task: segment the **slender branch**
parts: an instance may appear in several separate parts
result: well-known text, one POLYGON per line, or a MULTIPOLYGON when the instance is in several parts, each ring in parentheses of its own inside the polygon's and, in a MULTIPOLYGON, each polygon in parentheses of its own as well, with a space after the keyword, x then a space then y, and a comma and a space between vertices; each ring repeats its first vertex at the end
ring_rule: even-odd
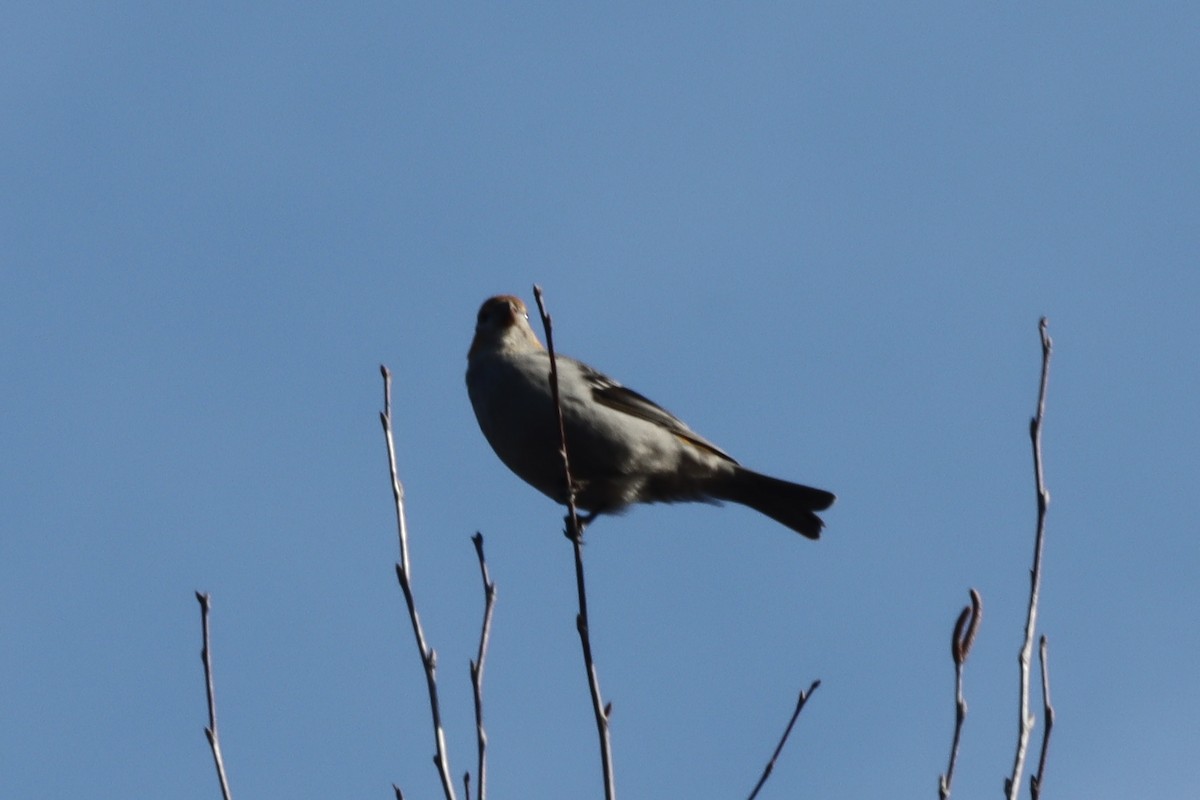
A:
POLYGON ((1021 777, 1027 753, 1029 739, 1034 723, 1034 717, 1029 711, 1029 697, 1032 650, 1037 617, 1045 527, 1045 519, 1050 497, 1044 482, 1042 454, 1042 432, 1052 347, 1052 341, 1048 334, 1047 321, 1043 316, 1039 324, 1042 352, 1042 368, 1036 412, 1030 423, 1030 436, 1032 445, 1037 503, 1037 524, 1030 593, 1024 640, 1019 656, 1020 674, 1020 701, 1018 737, 1012 772, 1005 782, 1005 791, 1009 800, 1017 800, 1020 792, 1021 777))
MULTIPOLYGON (((478 761, 477 766, 477 800, 486 800, 486 759, 487 737, 483 721, 483 711, 482 688, 486 654, 490 633, 496 595, 496 587, 490 578, 484 553, 482 533, 476 532, 472 538, 479 561, 485 599, 485 606, 477 656, 470 664, 470 671, 473 690, 477 738, 478 761)), ((469 773, 465 773, 464 778, 466 789, 466 800, 470 800, 469 773)))
POLYGON ((224 800, 230 800, 231 795, 220 746, 216 714, 215 690, 211 659, 209 618, 211 605, 210 594, 197 591, 195 594, 201 609, 202 631, 202 651, 201 656, 204 667, 208 710, 208 725, 204 730, 213 755, 216 770, 224 800))
POLYGON ((559 390, 557 364, 553 340, 553 330, 552 319, 546 310, 541 288, 535 284, 533 289, 537 306, 547 340, 547 349, 550 362, 549 379, 560 442, 560 456, 562 460, 564 471, 566 504, 568 508, 568 536, 574 539, 582 539, 584 526, 578 514, 576 503, 576 486, 572 476, 569 454, 566 438, 565 423, 559 390))
POLYGON ((1054 722, 1055 713, 1051 703, 1049 683, 1047 655, 1047 637, 1043 634, 1040 638, 1039 657, 1043 700, 1044 730, 1038 765, 1037 773, 1031 777, 1031 800, 1038 800, 1040 796, 1042 785, 1049 743, 1054 722))
POLYGON ((391 374, 387 367, 381 365, 381 372, 384 382, 384 411, 379 414, 386 442, 399 537, 400 561, 396 565, 396 574, 405 598, 426 679, 435 738, 436 753, 433 759, 439 774, 446 800, 455 800, 456 796, 452 782, 441 715, 436 677, 436 653, 427 643, 415 604, 411 581, 411 565, 409 560, 408 539, 404 503, 404 491, 398 477, 391 414, 391 374))
POLYGON ((811 695, 820 685, 820 680, 814 680, 806 692, 801 690, 796 706, 783 734, 778 743, 771 757, 754 788, 749 796, 749 800, 754 800, 772 773, 776 763, 803 708, 811 695))
POLYGON ((962 731, 967 711, 963 688, 964 667, 975 639, 982 614, 982 600, 978 590, 970 589, 971 605, 964 607, 957 618, 952 634, 951 652, 955 667, 956 713, 955 726, 947 770, 939 782, 939 800, 947 800, 950 796, 962 731))
POLYGON ((615 800, 615 788, 611 748, 609 717, 612 707, 603 703, 590 640, 588 610, 582 553, 584 526, 575 504, 575 483, 572 477, 563 414, 559 392, 556 356, 553 343, 552 319, 546 310, 540 286, 535 284, 533 290, 546 337, 550 364, 549 378, 560 437, 560 453, 563 463, 568 512, 566 533, 573 546, 579 611, 576 620, 595 718, 599 742, 606 800, 615 800))

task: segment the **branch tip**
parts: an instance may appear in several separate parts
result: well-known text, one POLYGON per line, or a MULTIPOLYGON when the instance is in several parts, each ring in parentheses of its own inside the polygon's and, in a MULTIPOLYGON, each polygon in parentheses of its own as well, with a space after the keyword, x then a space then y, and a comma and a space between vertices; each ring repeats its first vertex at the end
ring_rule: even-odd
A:
POLYGON ((216 712, 215 687, 213 676, 211 656, 209 616, 211 605, 210 594, 197 591, 195 594, 201 608, 202 636, 202 648, 201 657, 204 669, 208 715, 208 725, 205 729, 205 734, 211 750, 222 794, 223 800, 230 800, 231 795, 220 745, 216 712))
MULTIPOLYGON (((476 531, 472 539, 479 563, 481 580, 484 591, 484 612, 476 658, 471 661, 471 678, 476 725, 477 753, 477 800, 486 800, 487 774, 487 762, 486 758, 487 736, 483 720, 483 677, 496 595, 495 586, 490 578, 483 545, 484 539, 481 532, 476 531)), ((470 800, 469 785, 466 791, 466 800, 470 800)))
POLYGON ((820 679, 812 681, 807 691, 801 690, 796 705, 789 721, 770 759, 764 769, 758 781, 749 796, 748 800, 754 800, 772 773, 778 759, 802 710, 814 691, 820 686, 820 679))

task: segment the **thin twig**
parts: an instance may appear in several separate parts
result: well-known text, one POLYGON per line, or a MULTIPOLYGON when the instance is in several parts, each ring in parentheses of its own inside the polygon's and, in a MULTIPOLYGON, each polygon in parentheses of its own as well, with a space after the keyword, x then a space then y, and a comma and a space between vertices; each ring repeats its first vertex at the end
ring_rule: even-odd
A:
POLYGON ((533 290, 540 317, 547 340, 547 349, 550 363, 549 378, 560 442, 560 456, 564 467, 565 493, 569 523, 568 536, 578 540, 582 539, 584 527, 580 520, 576 506, 576 487, 572 475, 566 437, 565 422, 561 404, 558 381, 557 361, 554 348, 552 319, 546 310, 541 288, 535 284, 533 290))
POLYGON ((1038 800, 1041 792, 1049 743, 1054 722, 1055 713, 1051 703, 1049 683, 1047 653, 1047 637, 1043 634, 1040 638, 1039 656, 1043 701, 1043 737, 1041 746, 1037 773, 1031 777, 1031 800, 1038 800))
POLYGON ((446 800, 455 800, 456 796, 453 786, 441 717, 436 675, 436 653, 427 643, 415 604, 411 583, 411 567, 409 558, 407 528, 404 505, 404 491, 398 477, 391 417, 391 374, 387 367, 381 365, 381 372, 384 382, 384 411, 379 414, 386 442, 399 537, 400 561, 396 565, 396 573, 405 598, 426 679, 435 738, 436 753, 433 760, 439 774, 446 800))
POLYGON ((1030 676, 1033 643, 1037 617, 1045 527, 1045 519, 1050 497, 1044 482, 1042 454, 1042 432, 1052 347, 1052 341, 1048 334, 1047 321, 1043 316, 1039 324, 1042 352, 1042 368, 1036 412, 1030 423, 1030 436, 1032 445, 1037 503, 1037 522, 1034 557, 1031 572, 1031 586, 1024 641, 1019 655, 1020 675, 1020 701, 1018 737, 1012 773, 1005 781, 1005 791, 1009 800, 1017 800, 1020 792, 1021 777, 1027 753, 1029 739, 1035 720, 1029 709, 1030 676))
POLYGON ((820 680, 814 680, 806 692, 801 690, 796 706, 784 732, 753 790, 750 794, 748 800, 754 800, 772 773, 776 763, 804 706, 811 695, 820 685, 820 680))
POLYGON ((202 651, 201 656, 204 667, 208 710, 208 725, 204 730, 213 755, 216 770, 224 800, 230 800, 231 795, 221 750, 217 725, 215 691, 211 659, 209 618, 211 603, 210 594, 197 591, 195 594, 201 608, 202 630, 202 651))
MULTIPOLYGON (((496 587, 490 578, 484 553, 482 533, 476 532, 472 539, 478 556, 485 599, 485 606, 477 656, 470 664, 471 681, 473 690, 477 738, 478 761, 477 766, 477 800, 486 800, 486 759, 487 737, 483 721, 483 708, 482 689, 486 655, 496 595, 496 587)), ((469 781, 469 773, 465 773, 464 780, 466 787, 466 800, 470 800, 469 781)))
POLYGON ((975 639, 982 614, 982 600, 980 595, 973 587, 970 591, 971 605, 964 607, 957 619, 952 634, 951 654, 955 666, 956 714, 955 726, 947 771, 939 778, 939 800, 947 800, 950 796, 959 748, 961 734, 967 712, 967 707, 963 690, 964 667, 975 639))
POLYGON ((563 462, 568 512, 566 533, 573 545, 579 612, 575 621, 580 638, 599 741, 606 800, 615 800, 615 786, 612 759, 609 719, 611 704, 604 706, 590 641, 587 601, 582 554, 584 525, 579 516, 575 501, 575 484, 571 473, 563 413, 559 394, 557 366, 553 340, 552 320, 545 307, 541 289, 536 283, 533 290, 546 337, 550 364, 549 377, 560 437, 560 453, 563 462))

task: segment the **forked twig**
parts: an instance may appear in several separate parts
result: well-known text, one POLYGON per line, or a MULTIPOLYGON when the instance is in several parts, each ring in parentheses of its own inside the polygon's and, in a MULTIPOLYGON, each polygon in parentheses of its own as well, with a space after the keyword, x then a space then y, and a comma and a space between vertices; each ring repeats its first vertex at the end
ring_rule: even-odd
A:
POLYGON ((1045 527, 1045 519, 1050 497, 1044 482, 1042 454, 1042 432, 1052 347, 1052 341, 1048 334, 1047 320, 1043 317, 1039 324, 1042 352, 1042 368, 1036 412, 1030 423, 1030 436, 1032 445, 1037 503, 1037 522, 1034 557, 1031 572, 1031 585, 1024 640, 1019 658, 1020 670, 1020 701, 1018 737, 1012 773, 1005 781, 1005 792, 1009 800, 1017 800, 1031 731, 1034 724, 1034 717, 1029 711, 1029 702, 1032 650, 1037 617, 1045 527))
POLYGON ((216 770, 224 800, 230 800, 231 796, 220 745, 216 714, 215 688, 212 670, 210 642, 209 616, 211 605, 210 594, 197 591, 195 595, 200 605, 202 624, 202 651, 201 656, 204 667, 208 710, 208 725, 204 730, 213 755, 216 770))
POLYGON ((1043 701, 1043 737, 1041 746, 1037 773, 1031 777, 1031 800, 1039 800, 1041 791, 1049 743, 1054 722, 1055 713, 1051 703, 1049 683, 1047 653, 1047 637, 1043 634, 1040 638, 1039 656, 1043 701))
MULTIPOLYGON (((482 533, 476 532, 472 539, 478 556, 485 599, 485 606, 477 656, 470 664, 470 672, 473 691, 477 738, 477 800, 486 800, 486 759, 487 737, 483 721, 483 707, 482 690, 485 661, 496 595, 496 587, 490 578, 484 554, 482 533)), ((470 800, 469 773, 464 773, 465 799, 470 800)))
POLYGON ((814 680, 806 692, 801 690, 796 706, 783 734, 778 743, 769 761, 766 765, 758 781, 749 796, 748 800, 754 800, 772 773, 776 763, 803 708, 811 695, 820 685, 820 680, 814 680))
MULTIPOLYGON (((384 409, 380 416, 386 442, 399 537, 400 560, 396 565, 396 574, 405 597, 408 610, 426 679, 435 738, 436 753, 433 760, 438 771, 446 800, 455 800, 456 796, 452 782, 441 715, 436 676, 436 653, 427 643, 417 610, 411 584, 411 567, 409 559, 407 530, 404 503, 404 491, 397 472, 391 414, 391 372, 382 364, 380 368, 384 383, 384 409)), ((400 790, 395 787, 398 797, 400 790)))
POLYGON ((955 667, 956 707, 956 717, 955 726, 947 771, 939 780, 939 800, 947 800, 950 796, 959 748, 961 734, 967 711, 963 687, 964 667, 978 630, 982 613, 982 600, 980 595, 973 587, 970 591, 971 605, 964 607, 957 619, 953 630, 951 652, 955 667))
POLYGON ((568 512, 566 533, 573 545, 579 611, 575 622, 580 638, 599 741, 606 800, 615 799, 615 788, 612 759, 609 720, 612 705, 604 706, 590 641, 587 601, 582 554, 584 526, 575 504, 575 485, 571 471, 562 409, 559 392, 557 366, 553 341, 552 320, 545 308, 541 288, 535 284, 533 290, 546 337, 550 364, 549 378, 560 438, 560 453, 563 463, 568 512))

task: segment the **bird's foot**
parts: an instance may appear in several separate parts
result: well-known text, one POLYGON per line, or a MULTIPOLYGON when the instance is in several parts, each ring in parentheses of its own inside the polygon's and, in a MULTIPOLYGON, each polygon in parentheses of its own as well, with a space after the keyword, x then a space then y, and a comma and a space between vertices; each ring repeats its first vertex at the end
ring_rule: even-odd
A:
POLYGON ((577 540, 582 543, 585 530, 596 517, 599 512, 591 512, 587 514, 581 514, 577 512, 574 519, 577 524, 577 530, 573 522, 572 515, 568 514, 564 519, 564 535, 573 541, 577 540))

